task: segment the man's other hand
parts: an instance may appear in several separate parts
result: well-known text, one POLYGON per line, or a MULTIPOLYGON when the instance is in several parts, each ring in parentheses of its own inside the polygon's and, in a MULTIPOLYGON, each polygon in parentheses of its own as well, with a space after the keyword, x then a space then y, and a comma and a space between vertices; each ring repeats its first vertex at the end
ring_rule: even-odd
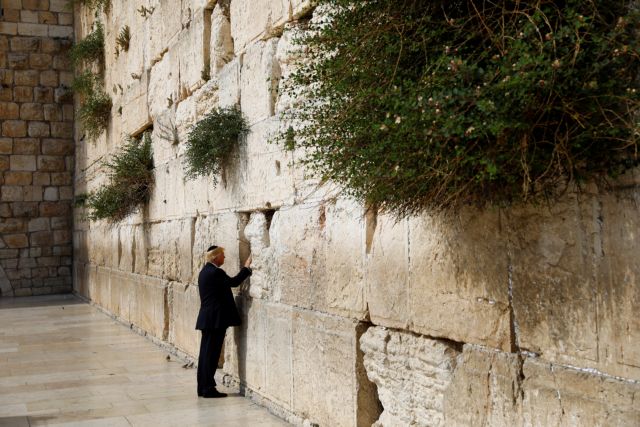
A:
POLYGON ((246 260, 244 266, 248 268, 250 267, 252 260, 252 255, 250 255, 246 260))

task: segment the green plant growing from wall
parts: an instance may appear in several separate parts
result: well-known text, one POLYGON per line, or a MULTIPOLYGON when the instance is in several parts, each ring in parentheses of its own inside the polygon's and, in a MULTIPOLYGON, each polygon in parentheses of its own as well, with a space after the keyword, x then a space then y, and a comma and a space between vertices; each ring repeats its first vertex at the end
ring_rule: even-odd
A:
POLYGON ((92 92, 85 97, 78 111, 79 118, 88 137, 95 140, 107 129, 110 118, 112 106, 112 99, 102 89, 94 88, 92 92))
POLYGON ((72 90, 76 93, 82 96, 88 96, 95 91, 95 87, 99 84, 99 80, 97 76, 93 73, 89 71, 85 71, 75 76, 72 82, 72 90))
POLYGON ((130 28, 128 25, 123 27, 118 34, 116 41, 117 48, 116 52, 125 51, 125 52, 129 50, 129 46, 131 38, 130 28))
POLYGON ((78 116, 88 137, 95 140, 101 133, 107 129, 112 109, 112 101, 108 94, 104 91, 100 73, 93 72, 96 65, 102 73, 104 65, 104 28, 98 20, 95 25, 93 32, 73 47, 69 53, 76 70, 76 75, 72 83, 72 88, 80 97, 80 106, 78 112, 78 116))
POLYGON ((88 194, 85 203, 88 209, 88 219, 93 220, 107 219, 111 222, 116 222, 125 218, 149 200, 153 183, 153 159, 150 133, 146 132, 142 138, 136 139, 131 138, 125 144, 104 166, 108 169, 109 183, 96 192, 88 194))
POLYGON ((284 84, 283 91, 295 97, 302 86, 304 94, 300 107, 283 115, 291 127, 282 130, 279 140, 291 147, 301 147, 306 154, 305 164, 313 173, 341 184, 347 193, 368 204, 379 206, 401 217, 428 209, 447 208, 467 204, 506 204, 558 196, 569 184, 614 176, 638 164, 638 104, 640 100, 640 66, 639 43, 640 11, 627 0, 496 2, 485 0, 382 0, 362 2, 347 0, 319 0, 317 12, 323 10, 325 15, 316 14, 295 43, 306 48, 298 70, 284 84))
POLYGON ((105 58, 105 52, 104 45, 105 41, 104 36, 104 28, 101 22, 97 21, 92 32, 72 47, 69 53, 71 59, 75 67, 81 66, 91 63, 97 63, 103 66, 105 58))
POLYGON ((215 109, 191 128, 186 144, 185 159, 185 174, 187 179, 194 179, 200 176, 213 176, 214 185, 218 183, 218 178, 233 151, 237 146, 239 139, 247 135, 249 131, 249 127, 245 118, 237 107, 215 109))

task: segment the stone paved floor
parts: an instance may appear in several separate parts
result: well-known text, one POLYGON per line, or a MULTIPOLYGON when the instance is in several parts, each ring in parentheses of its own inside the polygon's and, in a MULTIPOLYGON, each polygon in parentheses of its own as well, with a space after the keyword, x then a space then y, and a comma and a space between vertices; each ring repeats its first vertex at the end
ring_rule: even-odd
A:
POLYGON ((72 296, 64 296, 0 299, 0 426, 76 426, 80 427, 113 426, 225 426, 278 427, 288 425, 232 390, 223 390, 233 394, 224 399, 201 399, 195 395, 195 370, 182 368, 183 362, 174 359, 167 361, 167 353, 151 342, 118 323, 96 309, 72 296))

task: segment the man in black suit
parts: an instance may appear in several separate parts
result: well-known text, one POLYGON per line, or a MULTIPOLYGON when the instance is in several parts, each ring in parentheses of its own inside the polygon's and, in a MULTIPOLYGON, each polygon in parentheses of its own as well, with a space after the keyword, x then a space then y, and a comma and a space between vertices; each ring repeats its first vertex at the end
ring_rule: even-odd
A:
POLYGON ((244 266, 236 276, 231 278, 220 268, 223 264, 225 259, 224 248, 213 245, 208 249, 205 257, 206 263, 199 274, 198 282, 201 305, 196 324, 196 328, 202 332, 197 374, 198 396, 209 398, 226 397, 225 393, 217 391, 214 376, 218 363, 227 327, 240 325, 240 318, 231 289, 238 286, 253 273, 250 268, 251 256, 247 259, 244 266))

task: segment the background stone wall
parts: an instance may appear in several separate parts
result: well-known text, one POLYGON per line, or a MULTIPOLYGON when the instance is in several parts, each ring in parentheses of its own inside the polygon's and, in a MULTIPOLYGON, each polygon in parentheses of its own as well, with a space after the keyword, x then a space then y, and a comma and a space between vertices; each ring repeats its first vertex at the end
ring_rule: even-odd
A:
POLYGON ((72 291, 72 212, 74 156, 73 123, 74 116, 73 101, 67 90, 73 77, 66 51, 70 46, 73 33, 73 15, 62 0, 0 0, 0 7, 0 296, 20 296, 67 292, 72 291))
MULTIPOLYGON (((81 129, 76 130, 76 192, 96 190, 106 180, 99 163, 123 143, 126 136, 152 129, 156 182, 149 205, 116 226, 83 220, 83 209, 75 210, 74 249, 74 289, 118 316, 191 355, 197 355, 199 337, 194 327, 199 305, 197 279, 205 249, 214 242, 227 248, 226 271, 234 275, 250 251, 254 254, 254 276, 236 295, 245 322, 227 334, 224 371, 255 399, 296 424, 313 423, 326 426, 407 425, 639 425, 640 411, 634 403, 640 391, 640 324, 636 316, 640 303, 640 174, 633 170, 610 189, 590 187, 578 194, 569 194, 557 205, 478 210, 470 209, 451 216, 427 214, 399 221, 341 197, 338 189, 309 178, 299 163, 302 153, 285 151, 267 141, 279 126, 279 112, 295 106, 295 100, 279 95, 280 79, 292 71, 293 60, 304 53, 292 48, 291 41, 300 20, 317 18, 308 1, 292 0, 113 0, 111 10, 97 15, 105 24, 107 57, 106 87, 115 104, 109 129, 97 142, 84 143, 81 129), (216 106, 239 105, 251 124, 251 132, 240 144, 218 187, 208 178, 184 182, 183 159, 184 143, 190 126, 216 106), (131 28, 130 50, 116 55, 115 37, 126 24, 131 28), (210 64, 211 80, 204 81, 202 71, 210 64)), ((87 34, 95 17, 91 11, 76 10, 76 37, 87 34)))

